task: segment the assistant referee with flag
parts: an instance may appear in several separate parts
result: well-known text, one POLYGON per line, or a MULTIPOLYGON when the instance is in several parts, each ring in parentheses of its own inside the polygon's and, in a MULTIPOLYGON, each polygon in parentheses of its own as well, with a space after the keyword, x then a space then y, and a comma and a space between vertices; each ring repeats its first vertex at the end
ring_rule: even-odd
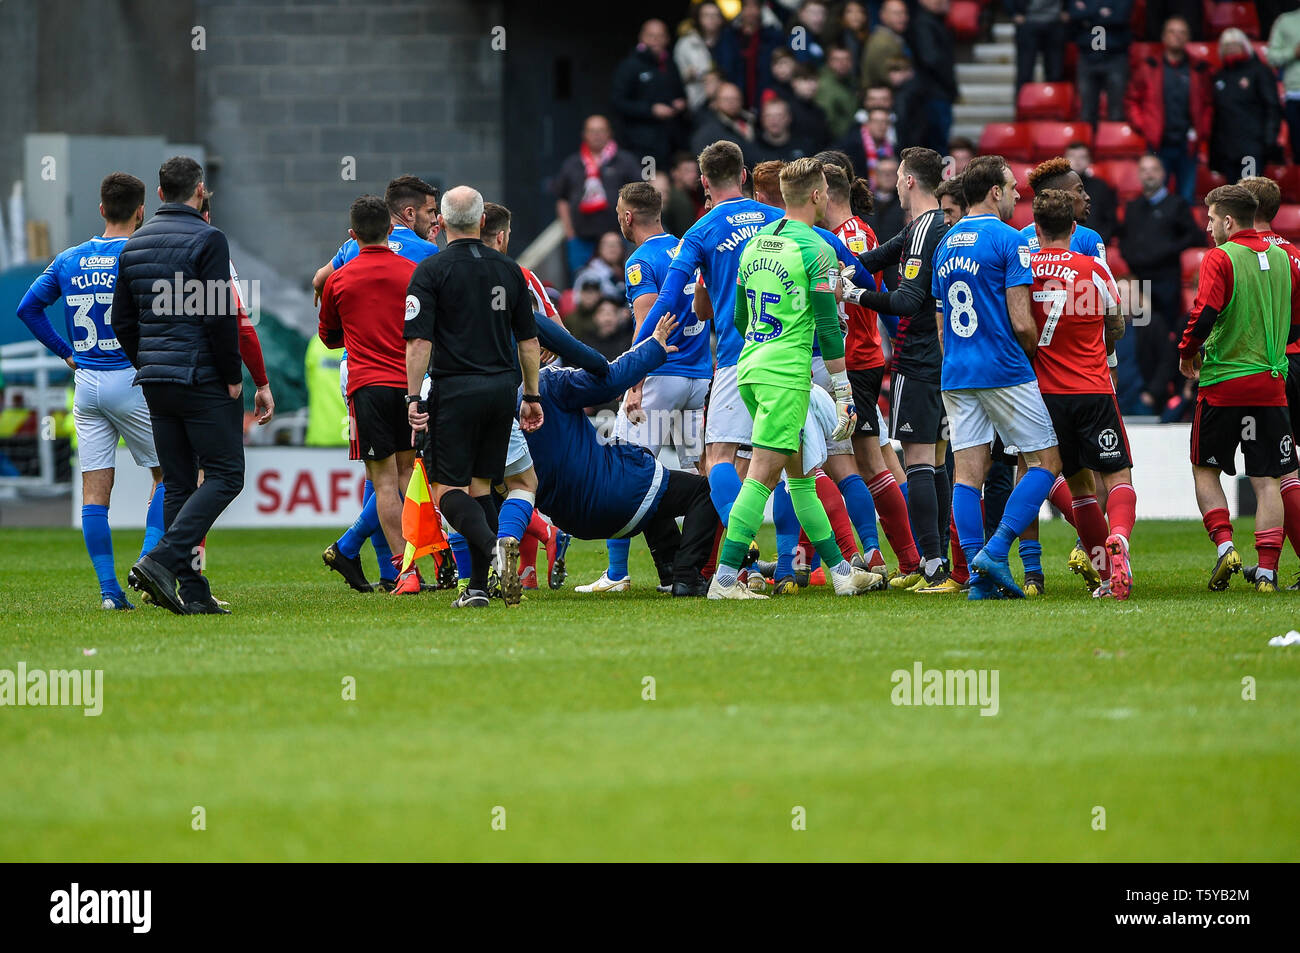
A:
POLYGON ((434 482, 434 499, 447 522, 468 541, 473 559, 469 586, 453 603, 459 607, 486 607, 488 566, 495 553, 503 579, 506 546, 497 542, 497 514, 490 487, 503 477, 521 372, 524 390, 519 419, 524 432, 543 426, 543 412, 537 392, 540 351, 530 293, 518 264, 479 240, 484 219, 484 198, 474 189, 462 185, 447 192, 442 199, 440 222, 450 242, 444 252, 421 261, 412 275, 405 304, 408 421, 416 432, 430 430, 427 448, 429 477, 434 482), (432 380, 426 407, 422 406, 420 390, 426 370, 432 380))

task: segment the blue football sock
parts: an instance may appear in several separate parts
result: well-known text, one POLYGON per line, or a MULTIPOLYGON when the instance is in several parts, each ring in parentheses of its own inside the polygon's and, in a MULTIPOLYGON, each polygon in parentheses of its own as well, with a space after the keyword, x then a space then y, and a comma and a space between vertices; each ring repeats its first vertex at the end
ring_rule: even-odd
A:
POLYGON ((498 514, 498 539, 512 537, 517 540, 523 539, 532 516, 534 507, 532 503, 526 500, 518 498, 508 498, 502 505, 498 514))
POLYGON ((798 547, 800 528, 786 484, 782 480, 774 490, 772 496, 772 510, 775 527, 778 555, 774 578, 779 579, 793 575, 794 569, 793 565, 794 555, 798 547))
POLYGON ((844 478, 837 484, 843 498, 847 512, 861 540, 864 554, 879 548, 879 538, 874 503, 863 479, 859 474, 854 473, 844 478))
POLYGON ((984 533, 980 491, 975 487, 960 483, 954 483, 952 489, 952 511, 958 534, 958 541, 969 564, 984 546, 984 533))
POLYGON ((1042 547, 1039 540, 1030 540, 1020 539, 1018 546, 1018 550, 1025 574, 1033 573, 1042 575, 1041 561, 1042 547))
MULTIPOLYGON (((371 538, 378 532, 382 536, 371 482, 367 479, 363 496, 363 507, 355 522, 335 543, 341 554, 348 558, 357 558, 366 539, 371 538)), ((389 549, 385 541, 383 545, 385 550, 389 549)))
POLYGON ((82 504, 82 525, 84 541, 98 580, 102 596, 124 596, 123 590, 116 578, 111 536, 108 519, 108 506, 94 504, 82 504))
POLYGON ((727 524, 730 510, 741 490, 742 482, 733 463, 720 463, 714 465, 710 470, 708 477, 711 498, 724 526, 727 524))
POLYGON ((451 548, 456 565, 458 579, 467 579, 471 576, 472 558, 470 547, 465 537, 453 531, 448 537, 448 541, 451 548))
POLYGON ((630 539, 607 539, 608 562, 607 577, 613 581, 625 579, 628 575, 628 565, 630 546, 630 539))
POLYGON ((164 534, 165 530, 164 519, 164 485, 160 482, 156 487, 150 499, 147 511, 146 522, 146 531, 140 554, 141 558, 152 550, 164 534))
POLYGON ((989 555, 999 561, 1006 561, 1011 543, 1037 516, 1055 480, 1055 475, 1040 467, 1030 467, 1025 475, 1016 485, 1007 501, 1002 520, 996 532, 985 548, 989 555))

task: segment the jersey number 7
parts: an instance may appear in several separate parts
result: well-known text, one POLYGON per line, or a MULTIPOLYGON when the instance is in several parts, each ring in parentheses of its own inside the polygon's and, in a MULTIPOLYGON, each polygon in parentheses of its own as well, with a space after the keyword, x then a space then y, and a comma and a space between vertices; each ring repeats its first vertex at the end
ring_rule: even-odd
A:
POLYGON ((1037 302, 1048 302, 1050 306, 1049 312, 1038 341, 1038 346, 1049 346, 1051 342, 1058 323, 1063 313, 1067 301, 1068 293, 1065 288, 1058 289, 1038 290, 1032 292, 1033 300, 1037 302))

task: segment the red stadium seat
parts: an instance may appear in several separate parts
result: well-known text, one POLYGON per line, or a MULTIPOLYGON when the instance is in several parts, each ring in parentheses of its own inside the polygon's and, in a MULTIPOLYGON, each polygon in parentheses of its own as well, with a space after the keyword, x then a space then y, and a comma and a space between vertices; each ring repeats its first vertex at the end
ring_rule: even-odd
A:
POLYGON ((1030 158, 1036 161, 1063 155, 1068 144, 1074 141, 1081 141, 1091 145, 1093 139, 1092 126, 1079 122, 1066 122, 1036 121, 1028 124, 1030 128, 1029 132, 1031 153, 1030 158))
POLYGON ((1210 170, 1208 166, 1202 163, 1197 165, 1196 194, 1202 197, 1210 191, 1219 186, 1227 184, 1226 178, 1221 174, 1210 170))
POLYGON ((1029 185, 1029 175, 1035 167, 1035 163, 1026 163, 1008 160, 1008 164, 1017 183, 1017 187, 1022 196, 1029 197, 1032 191, 1029 185))
POLYGON ((1278 214, 1273 222, 1273 230, 1278 234, 1294 242, 1300 241, 1300 204, 1285 204, 1280 207, 1278 214))
POLYGON ((570 288, 565 290, 561 293, 559 303, 557 309, 562 318, 567 318, 574 310, 576 303, 576 297, 574 289, 570 288))
POLYGON ((1241 29, 1251 41, 1260 39, 1260 25, 1255 3, 1251 2, 1224 2, 1224 0, 1204 0, 1204 25, 1205 35, 1216 39, 1226 28, 1235 27, 1241 29))
POLYGON ((1033 150, 1030 135, 1030 125, 1025 123, 991 123, 986 125, 980 137, 978 148, 979 154, 1000 155, 1009 160, 1028 161, 1033 158, 1033 150))
POLYGON ((1093 155, 1098 160, 1128 158, 1137 159, 1147 152, 1147 146, 1145 139, 1139 131, 1127 122, 1111 121, 1100 121, 1098 125, 1093 155))
POLYGON ((1203 231, 1206 229, 1208 221, 1208 209, 1203 202, 1193 203, 1191 209, 1193 217, 1199 228, 1203 231))
POLYGON ((1021 200, 1016 203, 1010 223, 1015 228, 1019 230, 1033 223, 1032 197, 1023 194, 1021 200))
POLYGON ((1265 175, 1277 182, 1281 190, 1283 202, 1300 203, 1300 166, 1292 165, 1287 166, 1271 165, 1265 169, 1265 175))
POLYGON ((1122 257, 1117 242, 1113 242, 1107 247, 1106 256, 1107 264, 1116 280, 1121 280, 1130 277, 1132 273, 1127 263, 1122 257))
POLYGON ((1091 172, 1109 185, 1115 190, 1119 204, 1125 203, 1141 194, 1141 188, 1138 177, 1138 162, 1133 159, 1117 159, 1094 162, 1091 172))
POLYGON ((1017 97, 1017 120, 1049 120, 1068 121, 1077 117, 1078 101, 1073 84, 1064 83, 1032 83, 1027 83, 1021 88, 1017 97))
POLYGON ((1217 71, 1221 65, 1217 42, 1188 41, 1185 48, 1189 57, 1193 59, 1208 62, 1212 71, 1217 71))
POLYGON ((980 33, 981 3, 976 0, 952 0, 946 20, 947 25, 954 35, 958 43, 970 43, 978 39, 980 33))
POLYGON ((1184 286, 1193 287, 1197 286, 1201 262, 1210 249, 1204 247, 1186 248, 1182 253, 1180 258, 1182 282, 1184 286))

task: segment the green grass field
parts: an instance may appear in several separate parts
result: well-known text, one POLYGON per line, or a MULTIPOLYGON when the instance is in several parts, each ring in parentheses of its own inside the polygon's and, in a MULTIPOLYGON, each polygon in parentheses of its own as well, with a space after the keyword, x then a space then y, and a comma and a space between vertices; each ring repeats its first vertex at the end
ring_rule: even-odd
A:
MULTIPOLYGON (((1228 594, 1204 589, 1213 551, 1197 523, 1145 523, 1135 533, 1136 592, 1130 603, 1094 602, 1063 566, 1070 543, 1058 522, 1043 527, 1049 596, 1036 602, 978 604, 895 593, 836 600, 824 588, 744 606, 656 595, 645 547, 633 546, 634 593, 592 598, 571 591, 600 572, 603 544, 574 544, 566 590, 531 594, 518 610, 454 611, 445 592, 404 599, 353 594, 318 559, 331 534, 317 531, 223 531, 209 537, 209 574, 233 616, 181 618, 146 606, 132 613, 102 613, 79 532, 0 530, 0 669, 104 669, 103 715, 89 718, 76 708, 0 708, 0 860, 1293 860, 1300 855, 1300 648, 1268 648, 1267 638, 1300 626, 1300 593, 1256 594, 1238 578, 1228 594), (928 668, 999 670, 999 714, 983 718, 976 707, 904 707, 891 704, 891 673, 920 661, 928 668), (506 830, 491 829, 495 807, 505 808, 506 830), (643 677, 655 678, 655 701, 643 700, 643 677), (194 807, 205 809, 206 830, 192 830, 194 807), (1256 700, 1243 700, 1243 677, 1255 679, 1256 700), (342 699, 344 677, 355 678, 355 701, 342 699), (796 806, 805 809, 806 830, 791 829, 796 806), (1105 831, 1094 830, 1094 807, 1105 808, 1105 831)), ((115 533, 119 575, 124 578, 141 534, 115 533)), ((1248 563, 1249 521, 1236 528, 1248 563)))

